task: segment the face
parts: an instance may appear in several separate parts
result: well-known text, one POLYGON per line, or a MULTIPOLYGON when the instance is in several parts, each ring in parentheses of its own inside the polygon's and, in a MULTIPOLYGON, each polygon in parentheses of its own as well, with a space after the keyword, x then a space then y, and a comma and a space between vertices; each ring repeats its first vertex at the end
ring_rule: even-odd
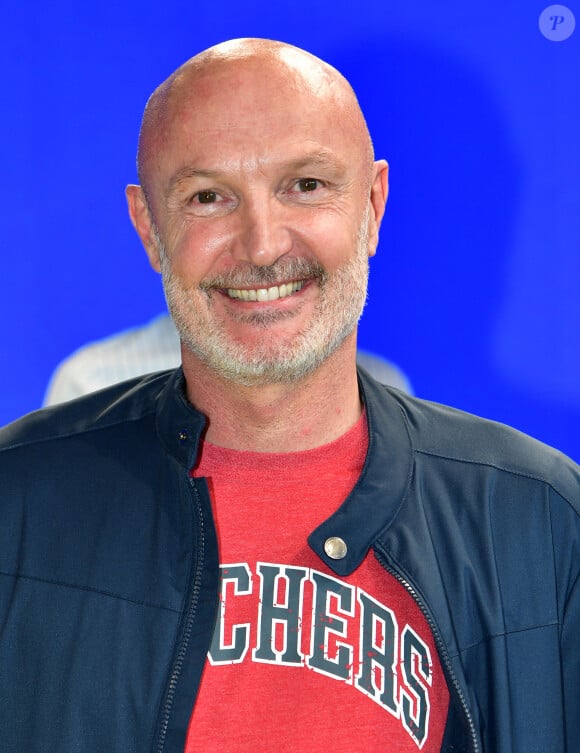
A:
POLYGON ((146 211, 141 193, 135 188, 128 193, 132 217, 149 253, 152 265, 162 273, 168 305, 188 352, 225 378, 245 386, 297 380, 316 369, 355 329, 366 299, 368 258, 376 248, 378 226, 386 197, 386 164, 371 165, 351 127, 336 128, 342 105, 335 97, 314 97, 311 90, 284 76, 268 75, 250 64, 215 72, 197 81, 174 109, 148 193, 150 213, 146 211))

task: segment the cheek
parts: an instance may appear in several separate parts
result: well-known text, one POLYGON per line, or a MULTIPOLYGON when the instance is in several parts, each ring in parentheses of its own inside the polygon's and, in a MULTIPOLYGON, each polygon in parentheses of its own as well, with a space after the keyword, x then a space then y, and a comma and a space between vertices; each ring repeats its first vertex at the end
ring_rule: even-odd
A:
POLYGON ((360 231, 351 218, 344 216, 325 216, 317 221, 310 229, 308 236, 308 244, 313 250, 318 260, 327 271, 331 272, 341 267, 353 258, 358 248, 360 231))
POLYGON ((224 251, 224 237, 213 228, 204 223, 185 223, 179 231, 173 233, 166 247, 168 256, 174 273, 191 281, 202 280, 209 275, 216 272, 224 251))

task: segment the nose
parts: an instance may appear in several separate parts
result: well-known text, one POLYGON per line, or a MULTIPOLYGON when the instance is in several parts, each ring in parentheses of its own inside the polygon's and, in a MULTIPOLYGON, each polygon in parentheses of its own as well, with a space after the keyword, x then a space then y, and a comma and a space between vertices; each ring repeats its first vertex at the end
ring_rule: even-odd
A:
POLYGON ((254 196, 244 202, 239 213, 239 230, 234 244, 233 253, 237 261, 246 261, 258 266, 269 266, 273 264, 280 258, 289 252, 292 246, 292 237, 288 223, 287 208, 273 196, 254 196))

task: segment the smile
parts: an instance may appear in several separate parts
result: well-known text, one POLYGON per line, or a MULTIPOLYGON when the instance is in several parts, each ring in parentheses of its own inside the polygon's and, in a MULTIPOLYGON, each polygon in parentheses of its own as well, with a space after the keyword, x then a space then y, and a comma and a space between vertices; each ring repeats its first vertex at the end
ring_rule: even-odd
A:
POLYGON ((287 297, 301 290, 306 281, 292 281, 294 282, 285 283, 278 286, 273 286, 268 288, 248 289, 227 289, 227 295, 231 298, 246 301, 256 301, 261 302, 272 301, 287 297))

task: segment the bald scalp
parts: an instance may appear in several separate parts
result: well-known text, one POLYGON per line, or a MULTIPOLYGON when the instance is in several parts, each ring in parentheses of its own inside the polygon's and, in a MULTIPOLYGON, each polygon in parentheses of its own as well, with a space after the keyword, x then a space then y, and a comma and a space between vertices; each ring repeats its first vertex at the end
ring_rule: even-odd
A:
POLYGON ((332 104, 337 110, 337 121, 341 128, 348 127, 360 143, 361 159, 368 163, 370 180, 374 154, 369 131, 352 87, 339 71, 321 59, 295 46, 272 40, 248 38, 228 41, 209 48, 188 60, 173 73, 153 92, 146 105, 140 129, 137 157, 138 177, 149 205, 151 175, 162 160, 167 136, 182 104, 196 96, 202 99, 204 82, 216 76, 231 73, 233 78, 242 66, 251 67, 254 77, 263 77, 265 81, 276 75, 284 86, 302 91, 323 102, 332 104))

